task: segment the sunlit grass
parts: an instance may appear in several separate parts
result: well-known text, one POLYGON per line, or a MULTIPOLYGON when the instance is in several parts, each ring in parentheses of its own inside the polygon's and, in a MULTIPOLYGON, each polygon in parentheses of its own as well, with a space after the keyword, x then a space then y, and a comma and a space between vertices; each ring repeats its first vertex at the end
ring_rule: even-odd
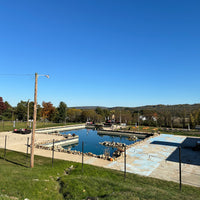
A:
MULTIPOLYGON (((16 121, 15 123, 15 127, 13 126, 13 122, 11 121, 0 121, 0 132, 5 131, 11 131, 16 128, 17 129, 23 128, 27 128, 27 122, 16 121)), ((37 121, 36 127, 39 128, 54 127, 58 126, 73 125, 78 123, 57 123, 47 122, 43 122, 37 121)), ((32 124, 31 125, 32 127, 32 124)))
MULTIPOLYGON (((162 199, 166 200, 170 199, 175 200, 184 199, 190 200, 194 199, 196 200, 200 199, 200 192, 199 188, 183 185, 182 188, 182 192, 179 191, 179 186, 177 183, 164 181, 152 178, 127 173, 127 177, 125 181, 123 172, 106 169, 84 164, 84 171, 82 174, 82 164, 59 160, 54 160, 54 166, 52 169, 52 159, 36 156, 35 157, 35 167, 31 169, 29 166, 30 159, 27 160, 26 154, 11 151, 7 151, 6 160, 0 158, 0 199, 9 199, 9 197, 14 197, 19 199, 23 199, 27 198, 33 200, 44 199, 54 199, 58 200, 63 199, 78 199, 76 200, 86 199, 88 196, 93 197, 98 197, 98 199, 105 199, 109 200, 116 199, 122 200, 127 199, 147 199, 162 199), (66 175, 65 170, 70 168, 73 164, 73 169, 66 175)), ((3 157, 3 150, 0 148, 0 156, 3 157)))

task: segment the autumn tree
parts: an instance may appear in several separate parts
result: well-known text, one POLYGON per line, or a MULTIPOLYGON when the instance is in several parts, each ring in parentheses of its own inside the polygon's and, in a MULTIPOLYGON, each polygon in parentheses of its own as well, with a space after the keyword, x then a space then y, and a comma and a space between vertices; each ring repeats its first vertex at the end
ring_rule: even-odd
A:
POLYGON ((42 104, 42 108, 41 112, 43 120, 46 120, 53 121, 56 116, 55 115, 55 108, 51 102, 44 102, 43 100, 42 104))
POLYGON ((97 122, 101 122, 103 119, 103 117, 99 114, 96 113, 95 110, 83 110, 81 116, 82 123, 83 122, 90 121, 97 122))
POLYGON ((120 122, 121 121, 123 123, 131 124, 133 120, 132 114, 131 111, 127 110, 115 110, 114 114, 115 116, 115 120, 116 122, 120 122))
POLYGON ((80 109, 70 108, 67 110, 67 117, 68 121, 73 122, 77 122, 81 121, 80 117, 81 118, 82 111, 80 109))
POLYGON ((103 117, 104 119, 108 119, 108 118, 110 115, 110 111, 107 109, 103 109, 103 117))
POLYGON ((101 116, 101 117, 103 121, 107 119, 109 116, 110 118, 110 111, 107 109, 103 109, 99 107, 98 106, 95 110, 96 113, 101 116))
POLYGON ((3 98, 1 96, 0 99, 0 115, 5 111, 7 107, 6 108, 6 104, 3 102, 3 98))
POLYGON ((3 98, 1 96, 0 99, 0 119, 6 120, 10 120, 12 119, 13 109, 12 107, 7 101, 3 102, 3 98))
POLYGON ((5 120, 14 120, 14 110, 10 104, 6 101, 5 102, 6 108, 3 112, 2 115, 5 120))

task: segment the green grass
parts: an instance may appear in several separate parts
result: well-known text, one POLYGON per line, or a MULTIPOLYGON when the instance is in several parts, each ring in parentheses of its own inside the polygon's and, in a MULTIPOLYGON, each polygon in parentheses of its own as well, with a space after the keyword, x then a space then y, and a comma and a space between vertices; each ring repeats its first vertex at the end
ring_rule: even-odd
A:
POLYGON ((176 135, 185 136, 200 137, 200 132, 192 131, 187 131, 189 132, 185 131, 177 131, 179 130, 175 131, 171 132, 173 131, 160 131, 161 133, 168 134, 176 135))
MULTIPOLYGON (((72 125, 79 124, 77 123, 59 123, 45 122, 41 122, 37 121, 37 128, 55 127, 58 126, 72 125)), ((5 131, 12 131, 14 129, 13 126, 13 122, 9 121, 0 121, 0 132, 5 131)), ((19 122, 21 121, 15 123, 15 128, 17 129, 22 128, 26 128, 27 126, 27 122, 19 122)))
MULTIPOLYGON (((158 132, 158 131, 163 134, 169 134, 176 135, 189 136, 200 137, 200 131, 198 132, 197 130, 193 129, 190 130, 190 131, 178 129, 179 128, 173 128, 173 130, 169 128, 163 128, 147 126, 140 126, 139 129, 140 132, 148 132, 146 133, 158 132)), ((134 131, 138 131, 138 128, 133 127, 135 126, 129 126, 127 128, 128 130, 129 128, 130 127, 130 130, 134 131)))
MULTIPOLYGON (((75 199, 79 200, 84 199, 89 196, 110 200, 115 199, 120 200, 129 199, 142 200, 161 199, 184 200, 200 199, 200 189, 194 187, 183 185, 181 193, 179 190, 179 186, 177 183, 164 181, 152 178, 127 173, 127 177, 124 182, 123 172, 116 171, 92 166, 88 165, 84 165, 84 171, 83 175, 81 165, 82 164, 59 160, 54 160, 54 167, 52 168, 51 159, 37 156, 35 156, 35 167, 31 169, 27 167, 29 163, 25 154, 12 151, 7 151, 6 160, 0 158, 0 199, 13 199, 13 197, 20 199, 24 199, 27 198, 31 200, 36 200, 40 199, 44 200, 49 199, 57 200, 64 199, 75 199), (74 166, 69 175, 65 175, 64 170, 72 165, 74 166), (59 181, 57 180, 59 176, 59 181)), ((4 152, 3 149, 0 149, 0 156, 2 157, 4 152)))

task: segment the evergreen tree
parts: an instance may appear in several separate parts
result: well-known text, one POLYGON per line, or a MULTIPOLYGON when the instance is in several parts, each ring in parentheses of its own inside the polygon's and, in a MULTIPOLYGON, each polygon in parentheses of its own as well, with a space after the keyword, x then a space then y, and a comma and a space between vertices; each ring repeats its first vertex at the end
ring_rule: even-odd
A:
POLYGON ((66 103, 65 103, 61 101, 59 105, 58 110, 59 122, 66 122, 67 112, 67 107, 66 103))

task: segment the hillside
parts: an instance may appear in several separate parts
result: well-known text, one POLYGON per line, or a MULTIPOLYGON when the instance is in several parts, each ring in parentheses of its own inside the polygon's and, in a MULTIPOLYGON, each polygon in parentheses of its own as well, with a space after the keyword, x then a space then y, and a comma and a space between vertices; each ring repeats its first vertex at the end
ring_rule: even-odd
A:
POLYGON ((199 110, 200 108, 200 104, 186 104, 168 105, 159 104, 157 105, 150 105, 135 107, 113 107, 95 106, 84 106, 70 107, 68 108, 72 108, 84 110, 94 110, 98 107, 102 109, 115 110, 130 110, 134 111, 141 110, 146 110, 161 111, 166 110, 173 111, 171 110, 181 111, 185 110, 186 112, 190 113, 196 110, 199 110))

